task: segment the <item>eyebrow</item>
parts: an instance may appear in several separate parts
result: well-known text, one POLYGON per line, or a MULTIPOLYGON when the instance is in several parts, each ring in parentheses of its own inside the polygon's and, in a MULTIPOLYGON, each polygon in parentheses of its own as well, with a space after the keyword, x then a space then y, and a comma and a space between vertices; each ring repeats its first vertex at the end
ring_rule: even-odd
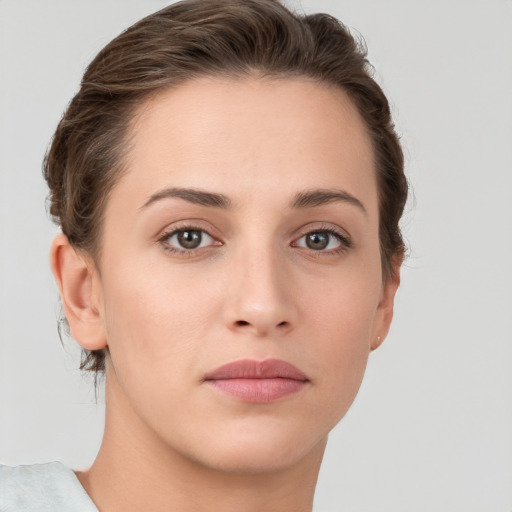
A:
POLYGON ((170 187, 157 192, 151 195, 147 201, 143 204, 141 208, 145 208, 154 203, 164 199, 173 198, 179 198, 194 204, 211 207, 227 209, 231 206, 231 202, 229 198, 224 195, 205 191, 200 189, 190 188, 184 188, 170 187))
POLYGON ((354 205, 360 209, 363 213, 367 214, 367 211, 362 202, 347 191, 339 189, 317 189, 313 190, 308 190, 297 193, 291 203, 291 208, 307 208, 320 206, 335 202, 344 202, 354 205))
MULTIPOLYGON (((141 207, 141 209, 161 200, 171 198, 180 198, 193 204, 224 209, 231 208, 231 200, 226 196, 222 194, 214 193, 194 188, 185 188, 171 187, 159 191, 151 195, 147 201, 141 207)), ((294 209, 308 208, 320 206, 334 202, 343 202, 355 205, 367 215, 366 209, 361 201, 351 194, 344 190, 338 189, 315 189, 300 192, 296 194, 290 205, 294 209)))

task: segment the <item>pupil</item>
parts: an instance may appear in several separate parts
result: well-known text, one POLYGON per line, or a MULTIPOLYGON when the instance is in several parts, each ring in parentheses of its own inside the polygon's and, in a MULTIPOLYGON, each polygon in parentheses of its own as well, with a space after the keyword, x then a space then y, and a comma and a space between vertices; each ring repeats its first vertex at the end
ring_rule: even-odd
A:
POLYGON ((196 248, 200 245, 202 237, 201 232, 196 230, 192 230, 188 231, 182 231, 178 233, 178 240, 181 246, 188 249, 192 249, 196 248))
POLYGON ((329 240, 328 234, 323 233, 312 233, 307 235, 306 244, 310 249, 317 250, 323 249, 327 247, 329 240))

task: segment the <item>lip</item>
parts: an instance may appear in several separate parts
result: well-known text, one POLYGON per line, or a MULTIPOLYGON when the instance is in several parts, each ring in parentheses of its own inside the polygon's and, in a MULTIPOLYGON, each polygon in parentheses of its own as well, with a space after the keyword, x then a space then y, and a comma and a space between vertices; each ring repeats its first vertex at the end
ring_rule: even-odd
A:
POLYGON ((230 396, 243 402, 256 403, 269 403, 300 392, 310 382, 307 376, 295 366, 285 361, 276 359, 268 359, 261 361, 246 359, 228 363, 207 374, 204 379, 205 383, 230 396))

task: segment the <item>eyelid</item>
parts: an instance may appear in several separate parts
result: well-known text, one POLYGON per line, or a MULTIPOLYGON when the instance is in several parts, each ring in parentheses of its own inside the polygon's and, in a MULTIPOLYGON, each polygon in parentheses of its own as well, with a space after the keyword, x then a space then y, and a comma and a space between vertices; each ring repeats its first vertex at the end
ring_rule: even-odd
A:
POLYGON ((331 224, 323 223, 317 226, 309 224, 301 228, 299 236, 295 237, 291 245, 293 246, 302 248, 318 256, 323 255, 337 255, 351 248, 353 244, 351 236, 344 230, 331 224), (340 246, 333 249, 325 250, 316 250, 301 246, 296 245, 298 241, 312 233, 327 233, 333 236, 339 240, 340 246))
POLYGON ((213 237, 203 230, 194 229, 190 228, 182 229, 175 230, 168 235, 170 236, 165 237, 164 240, 168 241, 167 243, 172 246, 180 250, 198 250, 207 246, 211 245, 211 241, 214 241, 213 237), (171 243, 174 238, 180 236, 178 235, 183 232, 201 232, 201 237, 200 244, 192 249, 188 249, 183 247, 180 247, 179 244, 171 243), (206 242, 206 246, 202 244, 206 242))
MULTIPOLYGON (((212 234, 213 228, 204 226, 204 221, 200 219, 190 219, 176 222, 162 230, 155 241, 162 246, 164 250, 180 255, 192 255, 197 254, 212 247, 224 245, 219 236, 212 234), (189 249, 183 248, 170 244, 166 240, 178 232, 187 230, 194 231, 200 231, 208 236, 213 241, 206 246, 189 249)), ((350 249, 353 245, 351 236, 343 229, 335 225, 328 223, 324 223, 317 225, 310 223, 305 226, 301 227, 299 233, 290 244, 293 247, 298 247, 307 251, 317 256, 328 255, 338 255, 350 249), (327 233, 336 238, 339 242, 339 246, 332 249, 319 249, 317 250, 302 246, 299 246, 297 242, 310 233, 327 233)))
POLYGON ((203 222, 196 220, 188 220, 186 221, 179 221, 165 228, 157 237, 156 242, 162 246, 165 251, 180 255, 186 255, 197 254, 202 251, 211 247, 224 245, 216 236, 211 234, 211 230, 200 225, 203 222), (168 243, 167 240, 172 236, 181 231, 199 231, 207 235, 213 242, 206 246, 191 249, 183 248, 168 243))

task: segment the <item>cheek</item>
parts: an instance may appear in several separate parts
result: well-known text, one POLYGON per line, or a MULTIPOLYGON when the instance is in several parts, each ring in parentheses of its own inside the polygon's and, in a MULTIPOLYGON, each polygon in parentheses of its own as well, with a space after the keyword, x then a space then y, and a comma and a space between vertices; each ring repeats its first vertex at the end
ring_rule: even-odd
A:
POLYGON ((148 381, 148 368, 153 374, 158 374, 173 387, 178 376, 193 367, 199 355, 198 340, 205 339, 208 327, 216 314, 215 288, 205 283, 188 280, 185 272, 174 272, 149 266, 134 264, 131 268, 119 266, 108 273, 108 279, 105 283, 105 322, 109 347, 114 365, 121 374, 139 377, 138 382, 148 381))
POLYGON ((348 279, 326 288, 323 293, 311 298, 306 307, 315 320, 307 337, 314 340, 315 349, 311 354, 316 355, 314 371, 323 390, 324 400, 321 405, 323 409, 331 409, 334 424, 346 413, 360 386, 366 366, 372 340, 373 327, 380 289, 373 279, 348 279))

